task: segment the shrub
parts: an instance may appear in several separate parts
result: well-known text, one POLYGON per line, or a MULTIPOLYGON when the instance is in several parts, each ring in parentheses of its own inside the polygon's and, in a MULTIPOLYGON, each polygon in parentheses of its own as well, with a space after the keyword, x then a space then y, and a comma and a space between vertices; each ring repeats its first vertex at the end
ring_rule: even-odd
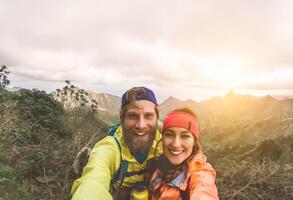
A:
POLYGON ((286 199, 287 194, 285 190, 290 183, 290 177, 288 173, 280 163, 264 159, 262 162, 258 163, 253 160, 250 160, 238 162, 231 162, 231 160, 229 164, 223 164, 223 167, 219 166, 219 174, 217 182, 219 193, 220 199, 235 199, 239 200, 262 199, 268 199, 275 200, 286 199))

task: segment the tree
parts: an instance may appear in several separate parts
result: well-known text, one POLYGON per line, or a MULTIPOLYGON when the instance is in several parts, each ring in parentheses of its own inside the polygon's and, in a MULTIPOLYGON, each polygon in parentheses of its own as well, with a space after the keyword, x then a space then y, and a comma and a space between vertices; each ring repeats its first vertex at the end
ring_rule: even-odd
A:
POLYGON ((5 88, 8 84, 9 86, 10 81, 8 80, 8 76, 10 72, 9 73, 8 69, 6 65, 1 65, 0 72, 0 88, 5 88))
POLYGON ((67 85, 71 85, 71 81, 69 80, 65 80, 65 82, 67 85))
POLYGON ((98 102, 95 100, 91 100, 89 96, 89 93, 83 89, 79 89, 78 87, 74 86, 70 80, 65 80, 66 85, 61 89, 56 89, 57 94, 56 95, 63 104, 67 101, 76 100, 80 107, 86 107, 88 106, 93 112, 96 112, 98 109, 98 102))

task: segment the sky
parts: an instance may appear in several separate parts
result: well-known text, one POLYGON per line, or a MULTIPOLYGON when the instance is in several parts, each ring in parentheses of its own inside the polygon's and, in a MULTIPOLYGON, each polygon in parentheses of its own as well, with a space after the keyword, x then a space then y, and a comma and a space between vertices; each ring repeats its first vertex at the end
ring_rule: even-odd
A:
POLYGON ((65 85, 64 81, 69 80, 76 86, 92 91, 108 93, 121 96, 124 91, 134 86, 146 86, 154 90, 160 102, 170 96, 185 99, 203 100, 214 96, 225 95, 230 88, 237 93, 256 95, 293 95, 293 1, 289 0, 187 0, 183 1, 171 0, 158 0, 154 1, 146 0, 89 0, 85 1, 71 0, 52 0, 48 1, 32 0, 0 0, 0 64, 6 64, 10 72, 9 78, 11 82, 10 87, 36 88, 50 92, 65 85))

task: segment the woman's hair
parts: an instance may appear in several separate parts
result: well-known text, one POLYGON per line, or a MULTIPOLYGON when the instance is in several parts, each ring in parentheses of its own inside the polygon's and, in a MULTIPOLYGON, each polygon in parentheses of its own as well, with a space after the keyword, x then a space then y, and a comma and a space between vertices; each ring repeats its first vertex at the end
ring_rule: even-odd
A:
MULTIPOLYGON (((191 115, 197 119, 199 118, 197 116, 190 108, 184 107, 183 108, 179 108, 172 111, 170 112, 183 112, 187 113, 191 115)), ((194 139, 194 143, 193 150, 191 155, 195 155, 198 151, 202 151, 202 149, 197 139, 195 137, 194 139)))

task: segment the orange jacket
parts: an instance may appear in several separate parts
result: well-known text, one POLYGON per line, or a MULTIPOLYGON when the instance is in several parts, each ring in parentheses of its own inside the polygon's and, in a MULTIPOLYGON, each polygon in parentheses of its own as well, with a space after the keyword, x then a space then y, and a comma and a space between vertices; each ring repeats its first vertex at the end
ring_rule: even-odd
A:
POLYGON ((177 187, 171 186, 167 184, 163 181, 158 178, 160 173, 157 168, 151 177, 150 181, 149 188, 152 192, 151 200, 182 200, 180 190, 186 191, 188 196, 190 200, 219 200, 216 187, 215 182, 216 173, 212 166, 207 162, 207 158, 202 152, 198 152, 188 163, 188 169, 185 175, 183 176, 184 178, 177 187), (155 197, 153 193, 157 188, 160 188, 160 193, 159 197, 155 197), (158 181, 158 183, 154 182, 158 181))

